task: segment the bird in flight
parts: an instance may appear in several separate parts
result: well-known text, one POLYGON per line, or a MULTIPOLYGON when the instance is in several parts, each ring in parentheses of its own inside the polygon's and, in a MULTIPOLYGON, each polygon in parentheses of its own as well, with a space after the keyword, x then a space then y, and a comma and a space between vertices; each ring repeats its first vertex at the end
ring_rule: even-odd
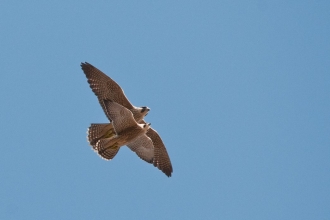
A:
POLYGON ((133 151, 137 153, 140 158, 148 162, 152 162, 154 153, 153 143, 149 137, 145 135, 151 125, 146 123, 140 124, 136 122, 131 111, 119 104, 115 102, 107 100, 104 100, 107 116, 111 118, 114 131, 116 135, 109 138, 105 138, 100 140, 96 143, 96 150, 99 154, 99 155, 108 160, 111 160, 118 152, 120 147, 126 145, 133 151))
POLYGON ((121 146, 118 145, 126 145, 142 159, 149 163, 151 163, 169 177, 170 177, 173 171, 171 162, 165 146, 157 131, 150 127, 143 119, 150 110, 147 106, 137 107, 131 104, 125 95, 123 90, 115 81, 98 69, 89 63, 85 62, 86 63, 81 63, 81 67, 86 76, 92 90, 97 97, 102 108, 110 122, 111 123, 97 124, 91 124, 88 130, 88 140, 93 149, 98 152, 101 157, 108 160, 112 159, 116 154, 121 146), (128 133, 122 136, 121 132, 128 127, 125 125, 117 125, 126 120, 130 121, 130 125, 139 126, 145 126, 143 131, 147 131, 144 135, 138 134, 136 138, 133 138, 135 134, 130 139, 126 137, 128 133), (122 112, 126 116, 119 117, 117 112, 122 112), (122 140, 133 139, 135 140, 132 142, 122 140), (119 141, 115 141, 113 140, 119 137, 119 141), (130 111, 129 115, 126 110, 130 111))

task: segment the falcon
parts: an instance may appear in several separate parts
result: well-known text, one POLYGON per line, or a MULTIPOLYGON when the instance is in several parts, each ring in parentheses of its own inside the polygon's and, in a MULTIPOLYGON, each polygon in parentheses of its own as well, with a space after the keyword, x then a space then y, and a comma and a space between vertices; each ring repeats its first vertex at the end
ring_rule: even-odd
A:
MULTIPOLYGON (((133 114, 133 117, 137 123, 146 124, 146 123, 143 119, 148 113, 150 110, 147 106, 140 107, 136 107, 131 104, 125 95, 122 89, 115 81, 98 69, 89 63, 85 62, 86 63, 81 63, 81 67, 86 76, 92 90, 97 97, 102 108, 110 122, 111 123, 97 124, 91 124, 88 130, 88 140, 93 149, 99 152, 97 147, 101 148, 101 143, 105 144, 105 141, 109 141, 109 138, 113 138, 117 134, 111 117, 108 111, 111 111, 108 100, 118 104, 127 109, 133 114)), ((172 165, 165 146, 157 131, 150 127, 150 124, 145 136, 152 140, 153 150, 149 150, 148 157, 142 158, 140 152, 142 148, 138 148, 137 145, 145 147, 149 141, 145 138, 141 140, 134 142, 139 144, 131 145, 129 146, 140 158, 152 164, 159 169, 169 177, 170 177, 173 171, 172 165)), ((115 153, 112 158, 116 155, 115 153)), ((115 152, 117 153, 119 149, 115 152)), ((108 158, 103 157, 104 159, 108 158)))
POLYGON ((140 124, 136 122, 131 111, 119 104, 113 101, 105 100, 104 105, 106 109, 107 115, 112 121, 113 128, 115 132, 115 136, 98 140, 95 146, 95 150, 97 151, 100 156, 107 160, 112 160, 119 150, 121 146, 127 145, 130 149, 136 153, 140 158, 150 163, 153 159, 154 151, 153 142, 149 137, 145 135, 150 127, 150 123, 146 123, 140 124))

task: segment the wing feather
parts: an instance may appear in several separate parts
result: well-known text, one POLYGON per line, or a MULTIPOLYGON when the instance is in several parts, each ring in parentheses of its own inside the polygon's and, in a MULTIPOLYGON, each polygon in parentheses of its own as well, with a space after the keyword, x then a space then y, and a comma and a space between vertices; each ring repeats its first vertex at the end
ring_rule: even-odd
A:
POLYGON ((104 100, 105 107, 107 116, 109 118, 112 120, 113 126, 117 134, 119 134, 124 130, 129 127, 131 127, 137 125, 137 123, 134 118, 132 112, 123 106, 115 102, 107 100, 104 100))
POLYGON ((146 134, 152 141, 153 142, 154 150, 154 154, 153 165, 163 172, 164 173, 169 177, 170 177, 173 171, 172 165, 168 154, 165 146, 162 140, 156 130, 149 128, 149 129, 146 134))
POLYGON ((116 102, 120 104, 129 109, 133 109, 133 106, 129 101, 125 95, 123 89, 113 80, 111 78, 95 67, 87 62, 83 63, 81 63, 81 67, 87 78, 91 88, 94 93, 97 97, 105 113, 106 111, 105 106, 103 102, 101 101, 106 100, 111 100, 116 102))
POLYGON ((141 135, 132 142, 126 145, 134 152, 143 160, 149 163, 151 163, 153 162, 154 154, 154 148, 152 140, 144 134, 142 135, 141 135))

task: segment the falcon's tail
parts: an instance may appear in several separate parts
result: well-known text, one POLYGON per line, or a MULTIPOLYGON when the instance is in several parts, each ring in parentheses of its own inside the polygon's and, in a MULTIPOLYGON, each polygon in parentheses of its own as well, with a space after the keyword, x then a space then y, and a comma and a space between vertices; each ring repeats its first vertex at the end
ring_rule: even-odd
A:
POLYGON ((95 151, 96 149, 96 144, 100 139, 109 138, 110 138, 116 135, 116 134, 113 127, 111 123, 107 123, 103 124, 91 124, 90 128, 89 126, 87 133, 88 133, 87 139, 88 137, 88 141, 95 151))
POLYGON ((118 145, 116 140, 112 138, 107 138, 99 140, 95 146, 95 149, 101 157, 107 160, 110 160, 114 158, 114 157, 118 152, 120 147, 118 145))

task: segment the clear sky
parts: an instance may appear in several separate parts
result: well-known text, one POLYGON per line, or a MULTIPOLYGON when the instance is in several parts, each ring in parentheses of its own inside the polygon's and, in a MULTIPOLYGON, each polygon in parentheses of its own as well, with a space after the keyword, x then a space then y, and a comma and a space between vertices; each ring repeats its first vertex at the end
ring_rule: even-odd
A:
POLYGON ((211 219, 248 219, 255 220, 330 219, 330 5, 330 1, 263 1, 259 0, 247 1, 193 1, 1 1, 0 6, 0 40, 1 84, 0 129, 2 140, 2 150, 0 156, 0 219, 159 219, 211 219), (86 61, 99 68, 119 83, 132 103, 137 106, 149 106, 151 110, 146 119, 160 134, 168 150, 174 169, 173 175, 170 179, 157 169, 141 160, 125 146, 112 161, 105 161, 92 151, 86 140, 87 127, 92 123, 105 123, 107 120, 80 67, 80 62, 86 61))

